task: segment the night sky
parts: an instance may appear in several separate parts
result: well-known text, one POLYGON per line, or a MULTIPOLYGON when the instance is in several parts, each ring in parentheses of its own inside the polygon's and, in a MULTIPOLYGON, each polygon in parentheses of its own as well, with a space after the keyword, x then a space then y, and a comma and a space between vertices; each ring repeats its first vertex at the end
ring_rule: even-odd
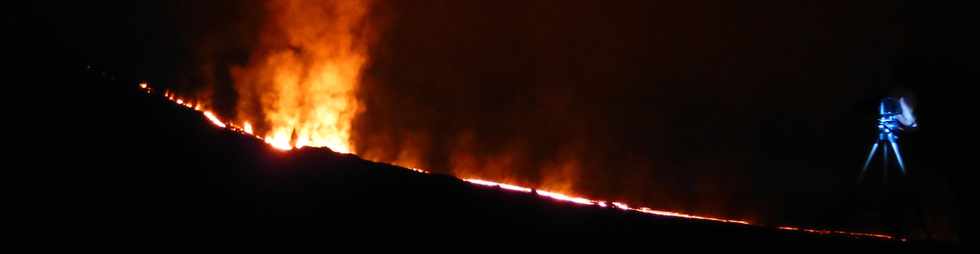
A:
MULTIPOLYGON (((938 195, 945 210, 960 209, 961 166, 943 146, 952 139, 956 123, 949 113, 964 96, 956 90, 976 84, 976 45, 966 38, 968 17, 952 6, 929 6, 909 1, 754 1, 750 2, 687 1, 432 1, 376 1, 367 20, 373 23, 373 40, 358 96, 367 110, 355 119, 353 139, 359 151, 372 151, 375 157, 394 159, 410 146, 422 167, 438 172, 473 174, 535 186, 565 179, 574 193, 656 207, 765 222, 834 220, 825 217, 840 205, 836 198, 849 195, 873 135, 876 101, 884 95, 908 95, 918 107, 921 129, 902 139, 909 166, 923 178, 922 192, 938 195), (452 171, 462 163, 477 164, 468 172, 452 171)), ((228 68, 248 62, 266 14, 256 1, 126 1, 118 3, 33 3, 28 12, 6 21, 56 49, 65 58, 99 65, 128 78, 141 79, 188 94, 210 92, 223 114, 234 114, 235 95, 228 68)))

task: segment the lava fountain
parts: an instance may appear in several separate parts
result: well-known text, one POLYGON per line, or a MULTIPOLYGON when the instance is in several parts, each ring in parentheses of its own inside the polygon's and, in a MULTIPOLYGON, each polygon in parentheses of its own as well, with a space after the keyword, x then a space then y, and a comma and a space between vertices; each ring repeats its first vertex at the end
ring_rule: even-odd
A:
POLYGON ((253 51, 248 65, 232 67, 231 74, 238 96, 237 109, 237 122, 250 122, 247 129, 279 148, 286 149, 308 146, 327 147, 340 153, 353 153, 350 137, 352 120, 362 108, 355 96, 361 71, 367 60, 366 44, 361 35, 363 21, 368 5, 368 1, 310 1, 290 0, 286 1, 270 1, 266 3, 269 20, 262 29, 260 47, 253 51))

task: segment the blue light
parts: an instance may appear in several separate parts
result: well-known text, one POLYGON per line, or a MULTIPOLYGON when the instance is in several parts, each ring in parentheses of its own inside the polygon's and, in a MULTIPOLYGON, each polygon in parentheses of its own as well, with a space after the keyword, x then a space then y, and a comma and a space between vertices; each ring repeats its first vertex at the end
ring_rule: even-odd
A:
POLYGON ((877 122, 877 128, 878 132, 876 140, 873 144, 862 169, 859 176, 861 182, 879 146, 883 146, 882 152, 884 166, 882 175, 886 177, 888 168, 889 150, 894 153, 896 161, 898 162, 900 173, 906 175, 905 165, 898 146, 898 133, 903 132, 903 127, 912 128, 918 127, 910 107, 904 98, 896 99, 892 97, 887 97, 882 99, 879 105, 879 118, 877 122))

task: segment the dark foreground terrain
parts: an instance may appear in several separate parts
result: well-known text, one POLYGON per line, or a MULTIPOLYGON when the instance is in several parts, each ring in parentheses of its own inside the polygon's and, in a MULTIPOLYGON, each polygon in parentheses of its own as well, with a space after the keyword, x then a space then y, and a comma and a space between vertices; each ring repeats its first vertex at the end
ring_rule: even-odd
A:
POLYGON ((214 126, 198 112, 171 103, 159 96, 142 93, 133 82, 87 69, 83 64, 75 71, 66 71, 56 80, 72 80, 86 91, 78 96, 92 105, 77 105, 93 109, 71 109, 90 114, 75 120, 76 131, 86 133, 65 160, 52 159, 49 163, 73 165, 80 171, 67 173, 76 189, 67 193, 65 216, 103 227, 121 226, 131 232, 159 233, 169 229, 194 232, 200 229, 255 229, 269 227, 325 233, 353 230, 418 234, 498 233, 519 234, 538 232, 630 232, 659 244, 696 242, 834 246, 895 247, 929 243, 857 239, 782 231, 765 227, 727 224, 647 215, 610 208, 593 207, 539 198, 533 194, 518 193, 470 184, 450 176, 422 174, 394 166, 366 161, 352 155, 337 154, 325 149, 303 149, 286 152, 276 150, 256 139, 214 126))
MULTIPOLYGON (((11 45, 14 81, 6 83, 10 125, 32 130, 28 132, 10 132, 19 166, 7 168, 8 172, 37 174, 41 180, 16 187, 18 199, 25 200, 28 222, 32 229, 49 232, 72 231, 92 232, 108 230, 137 237, 236 232, 270 234, 278 232, 310 232, 332 234, 359 231, 422 235, 461 235, 497 233, 522 235, 540 232, 604 232, 629 233, 646 240, 628 242, 636 245, 695 244, 718 246, 724 243, 741 243, 756 246, 884 247, 934 246, 935 242, 906 242, 859 239, 782 231, 766 227, 726 224, 646 215, 609 208, 583 206, 465 183, 451 176, 420 174, 393 166, 365 161, 354 156, 335 154, 324 149, 305 149, 289 152, 278 151, 259 141, 212 125, 198 113, 171 103, 158 96, 147 96, 136 87, 136 77, 126 77, 92 66, 57 41, 25 40, 11 45)), ((46 31, 15 27, 26 38, 46 38, 46 31)))

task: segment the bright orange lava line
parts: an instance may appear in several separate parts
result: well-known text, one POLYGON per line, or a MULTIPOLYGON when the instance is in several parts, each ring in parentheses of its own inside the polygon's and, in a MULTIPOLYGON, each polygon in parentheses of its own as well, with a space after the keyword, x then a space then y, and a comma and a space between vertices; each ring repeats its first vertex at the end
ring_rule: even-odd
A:
POLYGON ((593 200, 581 197, 577 197, 559 193, 535 189, 485 180, 469 178, 470 179, 461 179, 474 184, 492 187, 499 187, 506 190, 525 192, 533 192, 540 196, 562 201, 585 205, 597 205, 605 208, 608 203, 619 209, 639 212, 649 214, 664 216, 713 221, 747 225, 751 225, 749 221, 717 218, 693 215, 674 212, 654 210, 646 207, 638 208, 631 208, 628 204, 621 202, 609 202, 601 200, 593 200))
POLYGON ((213 123, 218 126, 224 128, 226 127, 226 124, 225 124, 218 119, 213 113, 209 111, 205 111, 203 114, 213 123))
POLYGON ((408 169, 419 173, 428 174, 431 172, 424 170, 412 167, 405 167, 408 169))
MULTIPOLYGON (((882 234, 870 233, 851 232, 836 230, 830 230, 808 229, 796 227, 786 226, 781 226, 777 228, 781 230, 791 231, 795 231, 804 232, 823 235, 832 235, 832 234, 849 236, 854 237, 863 237, 884 239, 891 240, 896 240, 894 236, 882 234)), ((907 240, 903 238, 899 238, 898 240, 905 241, 907 240)))
MULTIPOLYGON (((611 204, 618 209, 655 215, 700 220, 747 225, 754 225, 744 220, 737 220, 709 217, 667 211, 655 210, 646 207, 634 208, 625 203, 619 202, 609 202, 601 200, 595 200, 542 190, 515 185, 473 178, 460 179, 471 184, 492 187, 498 187, 504 190, 535 194, 542 197, 584 205, 596 205, 602 207, 607 207, 611 204)), ((240 128, 235 125, 223 122, 210 111, 203 109, 200 103, 193 106, 190 102, 185 103, 182 99, 176 97, 172 92, 164 91, 162 96, 178 104, 200 112, 216 126, 238 132, 244 135, 248 135, 263 141, 276 149, 287 151, 294 148, 286 141, 269 137, 262 138, 252 133, 252 126, 247 122, 243 123, 244 128, 240 128)), ((828 230, 808 229, 786 226, 781 226, 777 229, 788 231, 793 231, 824 235, 840 235, 852 237, 862 237, 906 241, 906 239, 883 234, 850 232, 837 230, 828 230)), ((152 90, 146 82, 139 83, 139 88, 152 95, 152 90)), ((430 171, 411 167, 404 167, 410 170, 424 174, 430 174, 430 171)), ((304 145, 297 145, 295 148, 300 148, 304 145)))

